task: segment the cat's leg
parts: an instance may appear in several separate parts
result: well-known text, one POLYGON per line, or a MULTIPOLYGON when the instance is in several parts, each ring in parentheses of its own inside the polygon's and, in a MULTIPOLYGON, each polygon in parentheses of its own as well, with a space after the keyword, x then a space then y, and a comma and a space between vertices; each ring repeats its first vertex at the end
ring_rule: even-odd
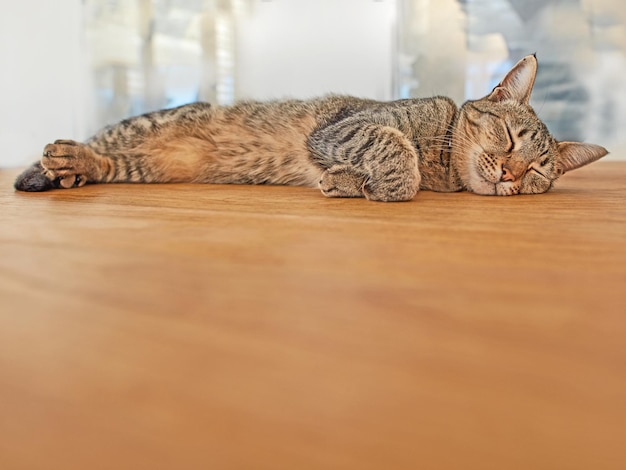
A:
POLYGON ((417 150, 401 131, 388 126, 361 122, 350 125, 343 122, 335 128, 331 127, 322 130, 309 142, 316 160, 327 164, 329 169, 321 176, 320 187, 324 194, 333 197, 350 197, 363 196, 370 200, 391 202, 411 200, 418 192, 421 179, 418 167, 418 157, 417 150))
POLYGON ((15 189, 26 191, 44 191, 49 189, 78 187, 88 183, 145 183, 192 182, 197 173, 198 162, 213 148, 210 139, 189 135, 192 129, 204 129, 211 116, 211 106, 206 103, 195 103, 177 108, 159 111, 131 118, 104 129, 84 144, 70 140, 58 140, 46 146, 41 161, 29 168, 16 179, 15 189))
POLYGON ((49 189, 66 189, 83 186, 87 183, 140 183, 156 181, 157 171, 151 171, 151 167, 158 163, 158 155, 149 156, 135 149, 127 148, 120 143, 118 148, 113 145, 109 145, 109 154, 101 154, 96 150, 97 146, 91 142, 83 143, 70 140, 59 140, 45 146, 41 160, 22 173, 15 182, 15 188, 24 191, 45 191, 49 189))

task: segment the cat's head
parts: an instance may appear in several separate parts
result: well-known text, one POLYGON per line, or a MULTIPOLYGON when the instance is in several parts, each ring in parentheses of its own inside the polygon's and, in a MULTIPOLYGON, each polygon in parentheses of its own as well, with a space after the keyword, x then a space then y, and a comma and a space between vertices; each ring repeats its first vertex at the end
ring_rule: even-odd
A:
POLYGON ((546 192, 561 175, 599 159, 607 154, 607 150, 598 145, 569 142, 559 142, 553 137, 528 104, 537 72, 537 60, 533 54, 518 62, 495 89, 487 96, 479 100, 466 102, 461 108, 458 121, 453 136, 453 157, 457 171, 466 189, 477 194, 492 195, 536 194, 546 192))

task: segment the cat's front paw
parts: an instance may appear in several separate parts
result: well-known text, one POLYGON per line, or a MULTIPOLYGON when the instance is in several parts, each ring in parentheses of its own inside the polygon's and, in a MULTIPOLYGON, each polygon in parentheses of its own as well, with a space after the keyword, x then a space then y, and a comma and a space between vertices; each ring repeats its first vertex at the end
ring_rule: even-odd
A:
POLYGON ((41 162, 41 166, 46 177, 54 183, 56 187, 68 189, 74 187, 83 186, 87 181, 87 175, 91 172, 90 150, 83 144, 70 140, 57 140, 55 143, 46 145, 41 162))
POLYGON ((325 171, 322 175, 319 182, 319 187, 322 193, 327 197, 363 197, 363 193, 362 189, 366 176, 355 173, 350 167, 338 165, 325 171))
POLYGON ((370 201, 391 202, 398 202, 409 201, 413 199, 419 190, 420 175, 418 174, 412 178, 405 175, 392 179, 380 181, 369 179, 363 187, 364 196, 370 201))

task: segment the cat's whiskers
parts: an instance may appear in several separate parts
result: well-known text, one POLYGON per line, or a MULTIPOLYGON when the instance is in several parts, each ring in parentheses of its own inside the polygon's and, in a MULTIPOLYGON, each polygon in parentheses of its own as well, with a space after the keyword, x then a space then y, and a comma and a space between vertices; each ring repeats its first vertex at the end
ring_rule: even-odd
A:
POLYGON ((449 151, 453 151, 456 153, 466 154, 476 147, 477 143, 464 136, 459 139, 450 139, 444 136, 445 137, 438 137, 429 139, 434 145, 430 148, 436 148, 440 150, 449 151))

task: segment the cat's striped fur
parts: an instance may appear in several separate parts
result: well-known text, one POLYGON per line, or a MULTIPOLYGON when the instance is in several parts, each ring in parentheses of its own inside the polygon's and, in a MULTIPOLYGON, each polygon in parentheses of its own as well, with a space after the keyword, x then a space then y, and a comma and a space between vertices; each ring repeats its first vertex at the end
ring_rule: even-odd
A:
POLYGON ((535 56, 528 56, 517 64, 494 91, 483 99, 465 103, 460 109, 449 99, 441 97, 383 102, 340 96, 331 96, 309 101, 243 102, 227 108, 198 103, 132 118, 103 130, 85 143, 61 140, 46 146, 41 160, 19 176, 15 184, 18 190, 33 191, 81 186, 87 183, 168 183, 172 182, 300 185, 317 186, 328 197, 361 197, 381 201, 403 201, 412 199, 419 189, 442 191, 468 190, 481 194, 503 195, 546 192, 561 174, 595 160, 608 153, 601 147, 589 144, 557 143, 528 104, 537 68, 535 56))

